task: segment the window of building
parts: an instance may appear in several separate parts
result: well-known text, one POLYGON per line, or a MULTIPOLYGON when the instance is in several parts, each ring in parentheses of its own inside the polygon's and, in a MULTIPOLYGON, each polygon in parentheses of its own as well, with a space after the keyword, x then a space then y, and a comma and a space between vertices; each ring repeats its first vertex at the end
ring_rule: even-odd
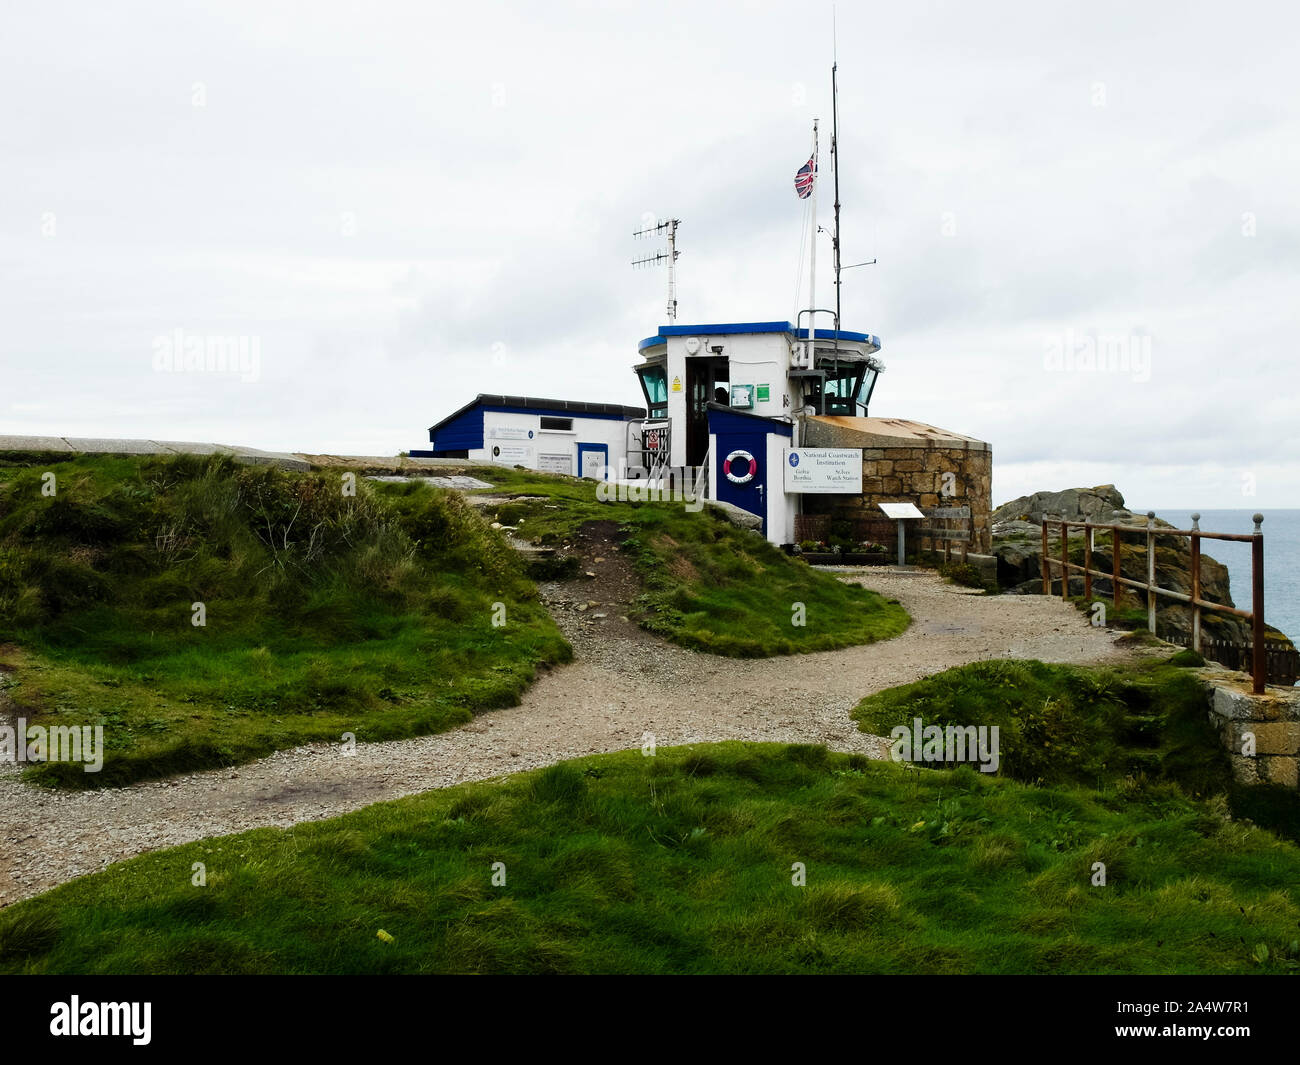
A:
POLYGON ((666 367, 660 364, 638 368, 638 373, 647 405, 649 417, 653 419, 667 417, 667 403, 668 397, 666 367))
POLYGON ((543 431, 547 430, 556 431, 572 431, 573 427, 573 419, 548 416, 542 416, 540 419, 540 427, 543 431))

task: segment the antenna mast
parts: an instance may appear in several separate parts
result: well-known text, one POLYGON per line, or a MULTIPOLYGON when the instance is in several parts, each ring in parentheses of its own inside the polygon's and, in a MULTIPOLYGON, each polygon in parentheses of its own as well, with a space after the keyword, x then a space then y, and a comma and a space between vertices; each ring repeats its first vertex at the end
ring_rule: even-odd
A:
POLYGON ((833 266, 835 274, 836 328, 841 328, 842 319, 841 315, 840 214, 839 172, 837 102, 837 60, 835 43, 834 14, 833 9, 833 55, 832 78, 832 114, 833 124, 831 144, 831 151, 834 175, 834 196, 833 266))
POLYGON ((631 262, 633 267, 653 265, 666 261, 668 272, 667 316, 670 323, 676 322, 677 302, 675 292, 675 263, 680 253, 675 246, 675 237, 677 228, 680 224, 680 220, 675 218, 663 221, 633 233, 634 238, 650 237, 666 232, 667 240, 667 251, 660 251, 654 255, 631 262))
POLYGON ((837 61, 837 30, 835 6, 832 11, 833 64, 832 69, 832 128, 831 151, 834 180, 834 209, 832 243, 835 296, 835 329, 833 370, 838 380, 838 358, 839 332, 842 328, 841 305, 840 215, 838 132, 837 61))
POLYGON ((834 207, 833 260, 835 275, 836 303, 835 310, 837 321, 841 321, 841 269, 850 269, 878 263, 876 258, 841 268, 840 247, 840 206, 839 183, 837 65, 837 51, 834 7, 833 9, 833 54, 832 77, 832 109, 833 127, 831 147, 833 161, 835 202, 834 207))

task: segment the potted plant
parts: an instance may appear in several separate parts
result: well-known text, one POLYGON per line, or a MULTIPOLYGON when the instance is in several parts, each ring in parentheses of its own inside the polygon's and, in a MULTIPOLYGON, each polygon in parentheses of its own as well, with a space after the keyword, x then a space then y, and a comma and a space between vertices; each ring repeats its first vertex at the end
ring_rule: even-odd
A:
POLYGON ((859 565, 881 565, 888 564, 888 550, 884 545, 868 541, 862 541, 844 553, 843 558, 846 564, 859 565))
POLYGON ((839 561, 839 554, 824 541, 804 541, 801 545, 803 558, 811 564, 833 564, 839 561))

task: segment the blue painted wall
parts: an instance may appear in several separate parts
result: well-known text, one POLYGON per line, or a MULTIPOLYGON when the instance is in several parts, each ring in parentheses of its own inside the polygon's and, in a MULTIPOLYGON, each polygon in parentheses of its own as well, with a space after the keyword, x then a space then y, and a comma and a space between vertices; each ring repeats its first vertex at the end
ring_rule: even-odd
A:
POLYGON ((484 407, 475 407, 437 428, 436 433, 430 430, 430 441, 435 452, 482 448, 484 444, 484 407))

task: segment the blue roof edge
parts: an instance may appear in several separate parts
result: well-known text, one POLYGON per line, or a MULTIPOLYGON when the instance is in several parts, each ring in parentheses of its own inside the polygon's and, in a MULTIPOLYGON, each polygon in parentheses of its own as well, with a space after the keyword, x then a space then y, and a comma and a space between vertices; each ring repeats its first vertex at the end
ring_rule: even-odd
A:
MULTIPOLYGON (((706 336, 769 333, 787 333, 800 337, 807 337, 807 328, 797 329, 787 321, 660 326, 657 335, 641 340, 638 345, 638 351, 664 343, 669 336, 706 336)), ((882 345, 880 338, 872 334, 830 329, 816 329, 814 335, 816 339, 838 339, 872 344, 879 349, 882 345)))

